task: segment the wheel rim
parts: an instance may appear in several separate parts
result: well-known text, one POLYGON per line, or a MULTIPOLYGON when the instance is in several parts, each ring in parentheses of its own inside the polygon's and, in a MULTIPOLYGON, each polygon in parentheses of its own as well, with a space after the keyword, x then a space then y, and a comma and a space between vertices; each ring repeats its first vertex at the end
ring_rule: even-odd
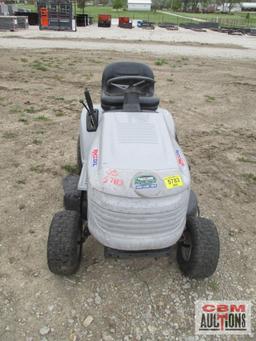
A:
POLYGON ((189 261, 191 257, 192 249, 192 242, 190 233, 188 231, 184 231, 181 242, 180 241, 181 252, 182 256, 185 261, 189 261))

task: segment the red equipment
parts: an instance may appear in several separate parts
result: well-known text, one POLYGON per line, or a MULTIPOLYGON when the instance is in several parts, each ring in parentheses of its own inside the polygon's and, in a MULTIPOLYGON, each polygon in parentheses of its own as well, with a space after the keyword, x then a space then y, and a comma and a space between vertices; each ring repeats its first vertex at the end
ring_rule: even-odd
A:
POLYGON ((118 26, 122 28, 132 28, 132 19, 131 21, 129 17, 119 17, 119 22, 118 26))
POLYGON ((99 14, 98 19, 98 27, 111 27, 111 15, 105 14, 99 14))

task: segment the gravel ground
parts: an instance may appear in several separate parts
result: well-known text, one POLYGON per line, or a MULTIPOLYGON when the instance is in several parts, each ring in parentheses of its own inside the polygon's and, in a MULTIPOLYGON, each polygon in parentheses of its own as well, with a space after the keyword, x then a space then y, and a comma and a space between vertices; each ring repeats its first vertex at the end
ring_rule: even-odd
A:
POLYGON ((147 30, 135 27, 132 30, 120 28, 114 25, 110 28, 100 28, 94 25, 83 28, 84 27, 78 27, 76 32, 54 31, 40 31, 37 26, 30 26, 28 30, 20 30, 16 32, 0 32, 0 36, 6 36, 11 37, 16 36, 26 38, 55 38, 84 39, 96 39, 119 40, 131 41, 136 40, 142 42, 150 42, 148 41, 159 42, 194 43, 212 45, 236 45, 239 47, 256 49, 256 37, 244 35, 242 36, 234 36, 224 33, 216 32, 209 30, 206 32, 197 32, 182 28, 177 31, 169 31, 165 29, 157 27, 153 30, 147 30))
MULTIPOLYGON (((255 229, 256 173, 256 136, 255 103, 256 73, 254 61, 212 59, 166 56, 163 65, 155 65, 157 57, 147 54, 127 54, 112 52, 93 51, 89 54, 79 50, 14 50, 2 49, 0 56, 0 122, 1 126, 0 141, 1 176, 0 189, 0 304, 0 341, 18 341, 143 340, 170 340, 193 341, 217 340, 217 337, 194 337, 194 302, 198 299, 248 299, 255 303, 256 274, 255 229), (173 112, 181 145, 192 167, 193 188, 198 194, 202 215, 213 219, 218 227, 221 243, 221 255, 217 271, 211 278, 201 281, 189 280, 181 274, 176 263, 174 248, 170 258, 165 257, 157 259, 148 258, 124 260, 104 259, 102 246, 91 237, 85 242, 82 262, 79 272, 71 277, 58 277, 49 272, 46 261, 46 245, 49 225, 53 214, 62 208, 62 194, 61 181, 67 170, 75 166, 76 143, 81 106, 78 102, 86 84, 91 90, 95 101, 99 100, 101 74, 106 63, 124 58, 146 62, 154 69, 157 82, 157 93, 161 99, 161 105, 173 112)), ((242 337, 222 337, 221 340, 237 341, 256 339, 253 335, 242 337)), ((253 325, 255 329, 255 314, 253 310, 253 325)))
POLYGON ((99 28, 94 25, 84 28, 78 28, 78 32, 39 31, 37 27, 31 27, 27 30, 22 30, 15 32, 0 32, 0 48, 30 48, 28 49, 49 48, 95 50, 130 52, 138 53, 143 52, 164 55, 175 55, 235 59, 256 59, 256 37, 244 35, 245 36, 233 36, 226 34, 212 31, 202 32, 196 32, 181 28, 177 31, 170 31, 157 27, 154 31, 144 30, 137 27, 131 30, 123 29, 113 26, 110 28, 99 28))

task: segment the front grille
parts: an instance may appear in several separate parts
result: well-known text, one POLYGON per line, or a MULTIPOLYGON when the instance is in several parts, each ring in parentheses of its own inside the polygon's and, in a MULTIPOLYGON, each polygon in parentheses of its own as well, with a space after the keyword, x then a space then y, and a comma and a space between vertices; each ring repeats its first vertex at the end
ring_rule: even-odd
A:
MULTIPOLYGON (((106 208, 90 199, 88 203, 90 219, 105 232, 117 236, 135 237, 152 236, 152 238, 156 237, 159 235, 163 236, 165 235, 169 235, 179 229, 186 214, 186 205, 180 205, 179 207, 171 208, 163 212, 155 212, 147 213, 132 212, 128 213, 117 211, 115 207, 110 208, 106 208)), ((148 199, 140 199, 144 201, 148 199)), ((155 200, 159 200, 157 197, 155 200)), ((143 209, 140 210, 143 212, 143 209)))

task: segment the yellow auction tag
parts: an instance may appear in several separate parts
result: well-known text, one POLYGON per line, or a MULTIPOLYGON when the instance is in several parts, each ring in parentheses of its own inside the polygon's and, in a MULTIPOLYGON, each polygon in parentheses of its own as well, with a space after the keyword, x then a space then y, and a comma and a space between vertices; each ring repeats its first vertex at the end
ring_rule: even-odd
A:
POLYGON ((182 187, 184 185, 182 180, 181 176, 177 175, 173 176, 168 176, 163 178, 166 188, 171 189, 178 187, 182 187))

